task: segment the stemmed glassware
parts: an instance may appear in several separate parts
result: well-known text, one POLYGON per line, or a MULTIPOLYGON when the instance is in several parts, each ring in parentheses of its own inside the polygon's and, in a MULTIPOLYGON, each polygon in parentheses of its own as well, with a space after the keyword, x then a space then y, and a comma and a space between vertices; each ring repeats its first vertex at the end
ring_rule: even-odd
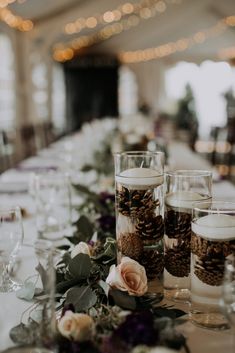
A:
POLYGON ((23 239, 23 227, 22 222, 21 211, 19 207, 14 207, 10 209, 0 209, 0 292, 10 292, 15 291, 19 289, 21 285, 11 278, 11 274, 10 274, 13 264, 21 246, 23 239))

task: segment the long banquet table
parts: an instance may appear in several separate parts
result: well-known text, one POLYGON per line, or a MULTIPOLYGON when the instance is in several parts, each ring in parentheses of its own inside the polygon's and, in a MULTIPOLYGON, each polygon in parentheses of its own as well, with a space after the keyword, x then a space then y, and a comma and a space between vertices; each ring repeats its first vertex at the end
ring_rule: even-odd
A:
MULTIPOLYGON (((26 209, 30 216, 23 220, 24 230, 24 243, 29 243, 37 237, 34 215, 35 215, 35 206, 32 198, 27 191, 25 187, 27 185, 30 172, 35 168, 39 168, 60 167, 62 162, 59 158, 55 158, 56 153, 60 151, 63 145, 63 141, 59 141, 48 149, 36 156, 24 161, 20 166, 22 168, 9 170, 0 176, 0 205, 3 206, 18 204, 26 209), (9 191, 7 188, 11 182, 15 189, 9 191), (21 188, 17 188, 17 182, 21 186, 21 188)), ((189 322, 187 322, 177 328, 184 333, 188 340, 188 344, 192 353, 231 353, 235 351, 232 348, 232 335, 231 330, 221 331, 219 332, 200 328, 195 326, 189 322)), ((9 329, 20 323, 20 318, 23 311, 28 308, 29 303, 16 298, 15 293, 0 293, 0 350, 13 346, 13 342, 9 339, 9 329)), ((211 168, 209 164, 187 149, 185 145, 178 142, 174 142, 169 146, 170 156, 170 162, 174 168, 187 169, 206 169, 211 168)), ((220 199, 235 200, 235 187, 227 181, 221 181, 214 184, 213 189, 213 196, 220 199)), ((27 255, 27 249, 23 247, 22 251, 26 253, 21 256, 27 255)), ((187 307, 182 305, 179 307, 187 311, 187 307)))

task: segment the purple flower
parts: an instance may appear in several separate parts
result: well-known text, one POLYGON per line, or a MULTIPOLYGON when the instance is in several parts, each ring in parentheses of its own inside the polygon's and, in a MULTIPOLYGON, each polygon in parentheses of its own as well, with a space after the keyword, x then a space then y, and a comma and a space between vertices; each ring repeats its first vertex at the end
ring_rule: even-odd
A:
POLYGON ((154 328, 154 319, 152 314, 148 311, 142 311, 133 313, 127 316, 125 321, 118 327, 108 339, 104 341, 102 352, 105 353, 124 353, 128 350, 127 348, 131 349, 131 348, 141 344, 149 346, 153 346, 157 342, 158 338, 158 332, 154 328))
POLYGON ((100 203, 105 206, 108 204, 106 203, 111 203, 109 202, 114 203, 115 201, 115 195, 107 192, 101 192, 99 196, 100 203))
POLYGON ((115 229, 115 217, 111 215, 101 215, 97 220, 99 224, 99 225, 103 231, 111 231, 115 229))

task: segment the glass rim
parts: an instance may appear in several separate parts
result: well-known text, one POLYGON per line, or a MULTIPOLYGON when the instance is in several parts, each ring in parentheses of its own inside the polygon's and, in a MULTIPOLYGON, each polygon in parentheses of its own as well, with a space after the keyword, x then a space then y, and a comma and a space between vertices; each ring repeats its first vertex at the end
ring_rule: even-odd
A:
POLYGON ((226 214, 231 213, 235 215, 235 202, 226 201, 222 200, 218 200, 212 201, 214 200, 208 201, 209 200, 201 201, 200 200, 192 203, 192 208, 193 212, 199 212, 199 211, 203 213, 203 212, 209 214, 226 214), (204 205, 208 205, 212 206, 212 208, 213 209, 207 209, 202 206, 204 205), (217 207, 216 206, 217 205, 224 205, 225 207, 225 208, 217 207), (232 206, 231 208, 227 208, 226 209, 226 205, 228 206, 232 206), (197 207, 197 205, 202 205, 201 207, 197 207), (215 205, 214 208, 213 205, 214 205, 215 205))
POLYGON ((203 170, 197 169, 188 169, 190 170, 184 169, 177 169, 179 170, 168 171, 163 174, 166 176, 182 178, 201 177, 208 177, 213 175, 212 171, 201 169, 203 170))
POLYGON ((143 151, 139 150, 141 151, 125 151, 113 152, 113 155, 116 156, 134 156, 138 157, 143 156, 154 156, 160 155, 164 156, 165 155, 164 152, 160 151, 143 151))

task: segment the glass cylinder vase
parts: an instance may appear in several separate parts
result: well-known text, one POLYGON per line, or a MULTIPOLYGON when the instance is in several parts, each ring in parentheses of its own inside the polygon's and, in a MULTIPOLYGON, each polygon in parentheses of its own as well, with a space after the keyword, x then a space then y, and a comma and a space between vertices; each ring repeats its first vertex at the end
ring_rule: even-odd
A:
POLYGON ((193 210, 191 250, 191 287, 190 318, 193 323, 200 326, 213 329, 223 329, 228 327, 228 322, 223 313, 220 306, 223 292, 223 284, 225 264, 228 259, 235 254, 235 203, 231 203, 219 201, 211 202, 200 202, 196 204, 193 210))
POLYGON ((190 288, 190 254, 192 206, 195 201, 211 200, 212 173, 208 171, 196 170, 176 170, 165 174, 165 229, 164 244, 165 258, 164 281, 164 292, 167 299, 186 302, 189 300, 190 288))
POLYGON ((144 266, 149 282, 152 281, 149 290, 159 295, 159 300, 163 297, 162 276, 164 265, 163 242, 164 231, 163 208, 163 187, 164 155, 162 152, 133 151, 133 152, 115 153, 116 208, 116 233, 118 253, 118 263, 124 255, 137 261, 144 266))

